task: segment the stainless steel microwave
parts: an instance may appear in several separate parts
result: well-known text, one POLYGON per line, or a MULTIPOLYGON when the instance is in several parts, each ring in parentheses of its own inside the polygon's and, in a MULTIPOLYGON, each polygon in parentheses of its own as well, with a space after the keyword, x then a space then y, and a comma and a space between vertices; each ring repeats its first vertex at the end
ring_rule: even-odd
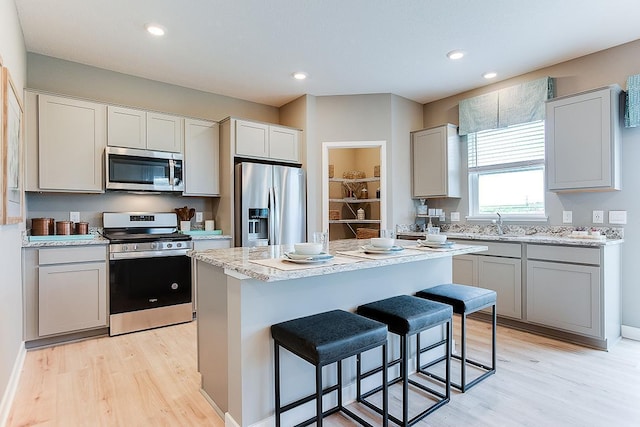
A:
POLYGON ((106 189, 117 190, 144 191, 184 191, 183 170, 183 154, 116 147, 107 147, 105 151, 106 166, 105 170, 106 180, 106 189))

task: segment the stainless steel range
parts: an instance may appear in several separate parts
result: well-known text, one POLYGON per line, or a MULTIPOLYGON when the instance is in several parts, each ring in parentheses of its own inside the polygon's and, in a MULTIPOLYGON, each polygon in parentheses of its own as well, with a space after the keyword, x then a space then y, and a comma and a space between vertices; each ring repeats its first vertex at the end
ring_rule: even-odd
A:
POLYGON ((185 255, 193 246, 190 236, 177 232, 177 217, 175 213, 131 212, 103 213, 104 236, 109 239, 110 335, 115 335, 162 326, 191 321, 193 317, 192 304, 191 263, 190 258, 185 255))

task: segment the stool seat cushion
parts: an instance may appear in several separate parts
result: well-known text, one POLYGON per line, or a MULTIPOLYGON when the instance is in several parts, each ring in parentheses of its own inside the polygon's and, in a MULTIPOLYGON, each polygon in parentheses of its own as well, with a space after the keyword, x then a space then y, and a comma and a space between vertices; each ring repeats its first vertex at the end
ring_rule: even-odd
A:
POLYGON ((439 324, 451 319, 453 313, 450 305, 440 303, 412 296, 405 295, 402 295, 358 306, 357 313, 367 317, 387 324, 391 332, 401 335, 411 335, 439 324))
POLYGON ((445 284, 425 289, 416 293, 418 297, 449 304, 453 307, 453 311, 459 314, 473 312, 477 310, 496 303, 497 295, 495 291, 472 286, 457 284, 445 284))
POLYGON ((351 356, 386 343, 387 333, 387 325, 343 310, 334 310, 279 323, 271 326, 272 337, 281 345, 311 363, 322 366, 351 356))

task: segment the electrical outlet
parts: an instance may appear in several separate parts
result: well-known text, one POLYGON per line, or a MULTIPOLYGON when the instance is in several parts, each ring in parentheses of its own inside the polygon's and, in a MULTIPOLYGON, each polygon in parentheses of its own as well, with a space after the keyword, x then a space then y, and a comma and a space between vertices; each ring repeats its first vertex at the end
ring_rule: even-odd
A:
POLYGON ((80 222, 80 213, 76 211, 71 211, 69 215, 69 219, 70 221, 75 223, 80 222))
POLYGON ((568 224, 572 223, 572 211, 563 211, 563 223, 568 224))
POLYGON ((451 221, 454 222, 459 222, 460 220, 460 213, 458 212, 451 212, 451 221))
POLYGON ((595 224, 602 224, 604 221, 604 211, 600 210, 594 210, 592 213, 592 222, 595 224))
POLYGON ((198 222, 198 223, 203 221, 203 213, 201 212, 196 212, 195 217, 195 221, 198 222))

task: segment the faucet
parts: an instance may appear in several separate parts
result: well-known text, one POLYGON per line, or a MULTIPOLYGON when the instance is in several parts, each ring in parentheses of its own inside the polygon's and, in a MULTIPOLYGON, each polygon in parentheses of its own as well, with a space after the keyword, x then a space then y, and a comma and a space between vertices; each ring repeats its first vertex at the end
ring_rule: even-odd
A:
POLYGON ((503 235, 503 222, 502 217, 499 212, 495 212, 498 217, 497 221, 496 219, 492 220, 492 223, 496 225, 498 235, 503 235))

